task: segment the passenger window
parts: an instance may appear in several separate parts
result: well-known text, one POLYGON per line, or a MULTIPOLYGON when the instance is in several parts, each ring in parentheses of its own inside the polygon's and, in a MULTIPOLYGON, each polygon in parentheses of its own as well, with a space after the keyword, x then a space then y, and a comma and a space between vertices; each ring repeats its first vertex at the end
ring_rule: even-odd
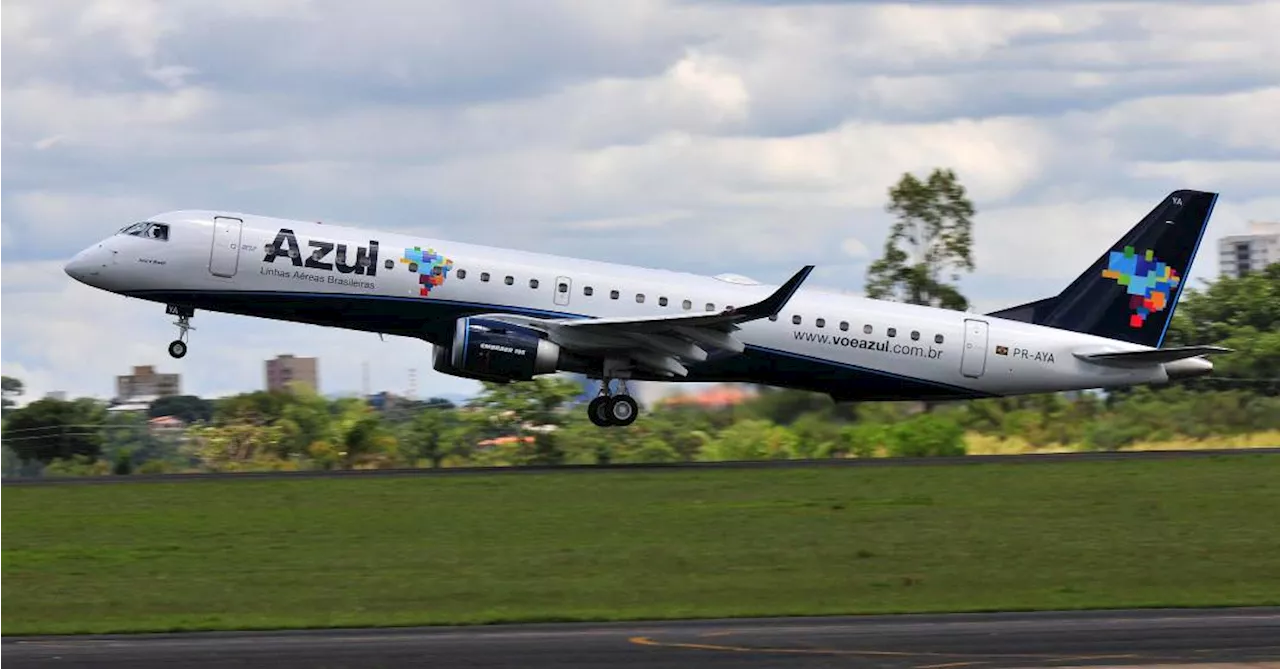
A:
POLYGON ((684 310, 691 310, 692 306, 692 302, 689 300, 685 300, 682 302, 682 306, 684 310))
POLYGON ((668 305, 668 298, 664 297, 660 297, 659 300, 659 305, 664 307, 668 305))
POLYGON ((585 286, 583 290, 585 296, 592 296, 593 294, 593 288, 589 286, 585 286))
POLYGON ((456 273, 457 278, 460 280, 465 279, 467 274, 465 269, 459 269, 456 273))
POLYGON ((614 300, 615 300, 619 299, 620 295, 619 291, 613 289, 610 293, 610 298, 614 300))
POLYGON ((918 341, 920 337, 920 333, 917 331, 912 331, 910 334, 910 338, 914 341, 918 341))
POLYGON ((839 329, 842 331, 848 331, 849 329, 849 323, 846 321, 841 321, 839 325, 839 329))
POLYGON ((409 271, 412 273, 417 273, 419 268, 418 264, 415 262, 409 262, 409 271))
POLYGON ((515 279, 511 276, 509 275, 505 277, 504 282, 507 285, 513 285, 515 279))
POLYGON ((897 337, 896 336, 896 328, 891 327, 887 329, 887 336, 891 338, 897 337))
POLYGON ((942 334, 937 334, 934 339, 935 343, 940 344, 944 343, 944 338, 942 334))
POLYGON ((864 333, 870 335, 873 331, 873 327, 869 324, 865 324, 863 330, 864 333))
POLYGON ((637 303, 644 303, 645 299, 645 298, 644 294, 637 293, 635 298, 637 303))
POLYGON ((705 308, 707 312, 711 312, 715 311, 715 307, 713 303, 707 303, 705 308))
POLYGON ((484 282, 488 282, 490 279, 490 274, 487 272, 482 272, 481 277, 481 281, 484 282))
POLYGON ((393 260, 388 259, 384 261, 384 266, 386 270, 390 270, 394 269, 395 265, 393 260))
MULTIPOLYGON (((529 284, 531 289, 537 289, 539 286, 539 280, 535 279, 530 279, 529 284)), ((562 289, 560 292, 564 292, 562 289)), ((563 287, 563 284, 560 285, 563 287)))
POLYGON ((776 322, 778 319, 777 313, 773 315, 769 316, 769 320, 772 321, 776 322))
POLYGON ((825 326, 825 319, 821 318, 817 318, 819 319, 816 319, 815 324, 818 328, 824 328, 825 326))
POLYGON ((802 319, 800 315, 794 315, 792 319, 793 324, 797 325, 801 325, 802 319))

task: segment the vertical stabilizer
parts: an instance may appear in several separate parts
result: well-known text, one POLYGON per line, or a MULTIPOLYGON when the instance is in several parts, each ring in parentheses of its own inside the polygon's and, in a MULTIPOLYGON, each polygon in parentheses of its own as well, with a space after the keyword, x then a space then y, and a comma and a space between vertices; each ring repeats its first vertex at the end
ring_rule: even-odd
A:
POLYGON ((1082 274, 1057 296, 995 312, 989 315, 1156 347, 1162 343, 1217 198, 1217 193, 1181 190, 1170 194, 1133 228, 1110 247, 1082 274))

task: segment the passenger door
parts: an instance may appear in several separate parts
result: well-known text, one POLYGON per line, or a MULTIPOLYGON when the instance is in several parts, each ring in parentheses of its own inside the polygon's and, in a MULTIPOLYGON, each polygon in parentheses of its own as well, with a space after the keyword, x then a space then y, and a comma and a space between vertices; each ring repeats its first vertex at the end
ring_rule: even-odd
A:
POLYGON ((214 218, 214 227, 209 265, 210 272, 215 276, 227 278, 233 277, 237 273, 243 224, 242 219, 218 216, 214 218))

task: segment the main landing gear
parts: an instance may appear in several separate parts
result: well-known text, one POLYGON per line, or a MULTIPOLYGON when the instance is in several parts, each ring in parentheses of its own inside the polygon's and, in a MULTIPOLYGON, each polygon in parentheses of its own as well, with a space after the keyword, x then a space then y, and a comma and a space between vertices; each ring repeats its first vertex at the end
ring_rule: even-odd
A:
POLYGON ((173 305, 166 305, 166 314, 178 315, 178 320, 174 323, 179 329, 179 337, 168 345, 168 352, 174 358, 181 358, 186 355, 188 348, 187 342, 188 332, 195 329, 189 323, 194 314, 194 309, 173 305))
POLYGON ((600 427, 625 426, 632 424, 638 416, 638 404, 632 397, 627 394, 625 380, 620 380, 620 394, 609 394, 610 379, 604 379, 600 394, 588 404, 588 415, 593 424, 600 427))

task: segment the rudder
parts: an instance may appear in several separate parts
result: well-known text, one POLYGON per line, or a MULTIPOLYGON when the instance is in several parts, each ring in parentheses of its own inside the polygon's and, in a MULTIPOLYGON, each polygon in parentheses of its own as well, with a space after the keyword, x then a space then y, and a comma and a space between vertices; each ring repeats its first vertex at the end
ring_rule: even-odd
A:
POLYGON ((991 313, 995 317, 1021 321, 1155 347, 1161 345, 1218 196, 1214 193, 1180 189, 1169 195, 1057 296, 991 313))

